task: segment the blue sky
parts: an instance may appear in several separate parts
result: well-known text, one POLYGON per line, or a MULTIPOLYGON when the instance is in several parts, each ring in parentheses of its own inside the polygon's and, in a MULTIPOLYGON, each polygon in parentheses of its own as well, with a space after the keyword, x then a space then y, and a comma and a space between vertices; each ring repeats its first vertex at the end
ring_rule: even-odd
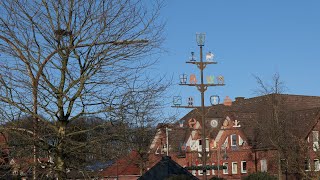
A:
MULTIPOLYGON (((199 77, 198 68, 185 62, 194 50, 199 60, 199 49, 196 44, 195 37, 196 32, 206 32, 206 42, 204 48, 204 52, 212 51, 218 64, 209 66, 205 71, 205 75, 224 75, 226 86, 211 88, 206 92, 207 96, 217 94, 221 97, 229 96, 233 99, 239 95, 247 98, 256 96, 254 90, 258 88, 253 74, 258 76, 268 83, 275 72, 279 73, 287 88, 286 93, 293 94, 320 96, 320 0, 314 0, 303 1, 299 0, 203 0, 199 1, 191 0, 168 0, 162 12, 161 17, 166 20, 165 36, 166 40, 162 47, 167 51, 161 57, 157 68, 168 75, 173 76, 177 83, 179 82, 179 74, 185 73, 190 74, 194 73, 199 77)), ((200 104, 200 95, 195 88, 175 86, 170 90, 174 94, 181 95, 185 104, 185 99, 190 96, 195 96, 195 103, 200 104)), ((206 97, 206 105, 210 104, 206 97)))

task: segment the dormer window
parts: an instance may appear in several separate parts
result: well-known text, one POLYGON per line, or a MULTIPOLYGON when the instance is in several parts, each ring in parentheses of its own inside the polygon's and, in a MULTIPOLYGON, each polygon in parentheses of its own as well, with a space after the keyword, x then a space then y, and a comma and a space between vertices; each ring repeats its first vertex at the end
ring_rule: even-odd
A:
POLYGON ((236 134, 232 134, 230 138, 231 138, 231 146, 237 146, 237 135, 236 134))

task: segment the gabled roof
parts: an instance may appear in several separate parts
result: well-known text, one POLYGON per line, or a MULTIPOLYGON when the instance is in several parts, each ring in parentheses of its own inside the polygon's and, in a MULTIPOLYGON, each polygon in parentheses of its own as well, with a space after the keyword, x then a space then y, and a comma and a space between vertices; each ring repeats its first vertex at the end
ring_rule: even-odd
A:
POLYGON ((118 160, 112 165, 108 167, 101 172, 101 175, 104 177, 113 177, 119 175, 123 175, 121 176, 128 175, 140 175, 139 159, 138 154, 136 151, 132 151, 129 155, 122 158, 118 160))
POLYGON ((138 179, 139 180, 163 180, 167 178, 171 177, 175 175, 184 175, 189 179, 194 180, 198 180, 198 178, 194 176, 187 170, 179 165, 179 164, 172 160, 170 156, 164 156, 161 160, 138 179))
MULTIPOLYGON (((210 136, 212 139, 216 137, 225 118, 229 116, 232 121, 236 120, 240 121, 241 129, 249 141, 249 144, 255 143, 256 148, 262 148, 271 147, 270 143, 266 142, 263 134, 259 131, 259 127, 263 126, 262 122, 271 118, 273 104, 277 102, 282 113, 281 118, 286 121, 288 131, 296 136, 300 138, 305 138, 315 124, 319 121, 320 113, 320 96, 291 95, 287 94, 270 94, 246 99, 244 98, 236 98, 231 107, 220 104, 210 107, 206 116, 206 136, 210 136), (217 128, 212 128, 209 121, 213 118, 218 119, 218 124, 217 128)), ((184 127, 188 127, 188 120, 191 118, 195 118, 200 124, 202 127, 201 117, 198 109, 194 109, 183 117, 184 123, 184 127)), ((176 136, 180 139, 174 141, 181 141, 182 137, 176 136)), ((187 134, 183 137, 189 137, 190 134, 187 134)), ((184 130, 190 133, 190 130, 184 130)))

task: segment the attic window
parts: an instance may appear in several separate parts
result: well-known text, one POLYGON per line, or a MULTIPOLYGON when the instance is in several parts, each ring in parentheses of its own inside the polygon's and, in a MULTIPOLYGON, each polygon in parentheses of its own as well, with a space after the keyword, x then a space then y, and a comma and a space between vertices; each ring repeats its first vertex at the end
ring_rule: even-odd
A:
POLYGON ((236 134, 232 134, 230 138, 231 138, 231 146, 237 146, 237 135, 236 134))

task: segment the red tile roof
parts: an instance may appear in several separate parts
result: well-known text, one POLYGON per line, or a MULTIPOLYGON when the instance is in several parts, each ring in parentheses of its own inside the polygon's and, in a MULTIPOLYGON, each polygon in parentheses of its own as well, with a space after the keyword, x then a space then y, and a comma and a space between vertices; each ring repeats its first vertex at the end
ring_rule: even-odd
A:
POLYGON ((129 155, 122 158, 118 160, 112 165, 109 167, 108 167, 101 172, 101 174, 103 177, 107 177, 121 175, 140 175, 139 160, 139 156, 137 152, 136 151, 132 151, 129 155))

